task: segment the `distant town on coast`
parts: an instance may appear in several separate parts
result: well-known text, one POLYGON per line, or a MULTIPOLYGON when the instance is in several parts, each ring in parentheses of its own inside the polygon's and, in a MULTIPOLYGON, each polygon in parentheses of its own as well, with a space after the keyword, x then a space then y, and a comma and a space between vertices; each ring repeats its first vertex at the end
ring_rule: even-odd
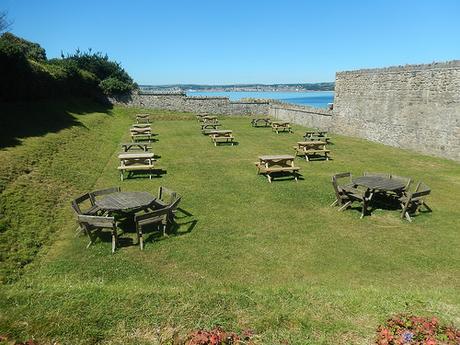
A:
POLYGON ((286 84, 241 84, 219 85, 180 84, 166 85, 139 85, 141 90, 150 91, 191 91, 214 92, 290 92, 322 91, 334 91, 335 82, 321 82, 319 83, 308 83, 286 84))

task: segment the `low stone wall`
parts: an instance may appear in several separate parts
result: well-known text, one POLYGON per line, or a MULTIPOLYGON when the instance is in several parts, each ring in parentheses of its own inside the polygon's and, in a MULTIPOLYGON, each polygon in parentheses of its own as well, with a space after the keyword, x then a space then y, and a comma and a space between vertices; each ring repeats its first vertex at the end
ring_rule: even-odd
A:
POLYGON ((198 113, 237 115, 265 115, 269 114, 270 102, 235 102, 231 101, 226 97, 188 97, 185 93, 177 92, 169 93, 134 93, 127 95, 121 96, 116 99, 109 100, 115 104, 121 104, 129 106, 142 107, 154 109, 162 109, 198 113))
POLYGON ((305 106, 278 104, 272 104, 269 113, 270 116, 277 119, 312 128, 316 128, 329 131, 333 130, 333 112, 329 110, 305 106))
POLYGON ((374 141, 393 146, 417 151, 423 153, 460 161, 460 60, 443 63, 437 63, 422 65, 415 65, 341 72, 336 75, 333 128, 335 132, 347 135, 365 138, 374 141))

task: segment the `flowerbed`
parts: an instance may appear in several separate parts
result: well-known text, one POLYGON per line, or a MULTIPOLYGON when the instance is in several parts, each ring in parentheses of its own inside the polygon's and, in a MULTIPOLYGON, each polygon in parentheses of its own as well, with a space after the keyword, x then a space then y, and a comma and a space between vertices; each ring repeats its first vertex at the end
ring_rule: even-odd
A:
POLYGON ((460 331, 451 326, 442 326, 436 318, 428 318, 405 315, 397 315, 387 320, 385 324, 378 327, 377 331, 378 333, 376 344, 379 345, 439 345, 460 345, 460 331))

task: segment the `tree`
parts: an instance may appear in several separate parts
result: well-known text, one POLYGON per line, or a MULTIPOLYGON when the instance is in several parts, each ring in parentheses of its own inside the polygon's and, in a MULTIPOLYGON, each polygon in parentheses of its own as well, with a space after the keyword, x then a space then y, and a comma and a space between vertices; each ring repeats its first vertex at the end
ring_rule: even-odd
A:
POLYGON ((1 33, 8 30, 10 28, 11 24, 11 23, 12 22, 8 21, 7 14, 5 11, 1 11, 0 14, 0 33, 1 33))

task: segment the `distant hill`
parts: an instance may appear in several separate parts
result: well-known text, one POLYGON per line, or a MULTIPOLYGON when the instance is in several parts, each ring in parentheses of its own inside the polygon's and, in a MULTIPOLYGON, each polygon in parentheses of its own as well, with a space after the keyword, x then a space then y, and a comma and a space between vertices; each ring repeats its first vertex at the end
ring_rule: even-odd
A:
POLYGON ((241 84, 219 85, 209 85, 187 84, 157 85, 141 85, 139 86, 141 90, 152 91, 212 91, 224 92, 237 91, 278 91, 278 92, 285 91, 334 91, 335 82, 322 82, 320 83, 308 83, 286 84, 241 84))

